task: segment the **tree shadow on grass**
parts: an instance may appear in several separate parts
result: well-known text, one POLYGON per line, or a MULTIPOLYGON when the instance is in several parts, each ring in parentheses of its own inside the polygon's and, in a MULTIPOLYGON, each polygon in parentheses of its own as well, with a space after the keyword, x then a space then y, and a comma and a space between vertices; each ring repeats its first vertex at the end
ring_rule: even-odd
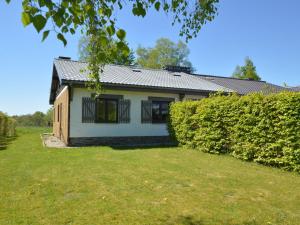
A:
POLYGON ((6 150, 8 145, 17 138, 17 134, 16 136, 10 137, 0 137, 0 151, 5 150, 6 150))
MULTIPOLYGON (((174 219, 175 218, 168 217, 162 220, 161 221, 162 224, 169 225, 207 225, 212 223, 207 221, 209 220, 206 219, 207 223, 203 220, 190 215, 187 216, 178 216, 178 217, 174 219)), ((239 223, 229 223, 224 221, 224 223, 219 223, 217 224, 235 225, 258 225, 262 223, 259 223, 254 220, 248 220, 250 221, 246 221, 239 223)))
POLYGON ((194 218, 195 217, 189 216, 180 216, 176 222, 180 223, 178 224, 187 225, 204 225, 204 222, 202 220, 194 218))
POLYGON ((196 219, 195 217, 191 216, 179 216, 176 218, 172 218, 168 216, 167 217, 161 220, 161 224, 168 225, 175 225, 173 224, 180 225, 205 225, 204 221, 203 221, 200 219, 196 219))

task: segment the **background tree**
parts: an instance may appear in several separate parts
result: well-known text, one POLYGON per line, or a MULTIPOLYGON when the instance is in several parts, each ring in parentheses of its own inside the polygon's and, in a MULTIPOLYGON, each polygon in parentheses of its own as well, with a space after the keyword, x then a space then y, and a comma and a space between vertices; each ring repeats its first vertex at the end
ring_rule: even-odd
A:
MULTIPOLYGON (((69 33, 74 34, 79 31, 90 37, 88 46, 90 53, 87 61, 88 65, 87 69, 89 73, 90 81, 94 84, 93 87, 96 92, 101 92, 100 77, 102 69, 105 64, 110 63, 111 55, 116 55, 114 48, 107 48, 110 38, 116 38, 118 51, 122 50, 122 54, 127 55, 131 52, 125 42, 126 31, 119 27, 117 24, 116 12, 126 8, 131 7, 131 11, 134 16, 145 17, 149 9, 155 9, 157 12, 162 11, 169 15, 173 19, 172 24, 180 24, 180 28, 179 35, 183 37, 187 40, 196 37, 203 25, 210 21, 212 21, 217 13, 217 4, 220 0, 199 0, 195 1, 185 0, 75 0, 22 0, 21 3, 23 8, 22 17, 22 22, 24 26, 33 25, 37 32, 42 32, 42 40, 45 40, 51 32, 55 33, 57 38, 65 45, 68 43, 64 36, 69 33)), ((8 3, 12 0, 4 0, 8 3)))
POLYGON ((168 65, 191 67, 193 71, 192 63, 188 59, 189 54, 190 52, 186 44, 181 41, 180 40, 177 44, 166 38, 161 38, 156 41, 155 47, 151 48, 138 47, 137 52, 136 50, 137 56, 137 64, 143 67, 148 68, 153 68, 160 69, 167 65, 168 65))
POLYGON ((248 56, 245 60, 245 65, 243 66, 237 66, 235 70, 232 75, 232 77, 243 79, 260 80, 261 80, 260 76, 258 75, 256 71, 256 67, 255 67, 253 62, 252 61, 248 56))
POLYGON ((35 126, 40 127, 51 126, 53 121, 53 108, 51 107, 47 112, 46 114, 42 112, 38 111, 32 114, 20 115, 16 115, 11 117, 16 121, 17 126, 35 126))
POLYGON ((53 120, 53 107, 52 107, 48 109, 45 116, 45 121, 47 126, 52 126, 53 120))
MULTIPOLYGON (((122 54, 122 50, 117 47, 117 41, 112 39, 111 38, 109 45, 108 44, 107 48, 113 48, 116 50, 112 51, 116 53, 116 55, 111 55, 112 58, 109 61, 114 64, 123 65, 134 65, 135 63, 135 58, 133 50, 130 50, 129 54, 127 55, 122 54)), ((85 36, 84 36, 80 38, 78 45, 78 50, 79 60, 83 61, 87 61, 90 55, 90 52, 88 47, 89 45, 89 38, 85 36)), ((108 51, 109 51, 109 49, 105 50, 108 51)))

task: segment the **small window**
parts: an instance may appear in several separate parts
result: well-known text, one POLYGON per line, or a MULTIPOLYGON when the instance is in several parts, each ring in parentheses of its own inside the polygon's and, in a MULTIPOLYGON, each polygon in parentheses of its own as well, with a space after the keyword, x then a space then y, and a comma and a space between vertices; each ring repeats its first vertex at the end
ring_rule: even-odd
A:
POLYGON ((57 108, 58 109, 57 112, 57 122, 61 121, 60 120, 60 105, 58 105, 57 108))
POLYGON ((117 123, 118 121, 118 100, 116 99, 107 99, 99 98, 97 99, 96 100, 96 122, 99 123, 117 123))
POLYGON ((167 101, 152 101, 152 123, 166 123, 169 112, 169 102, 167 101))
POLYGON ((53 122, 57 121, 56 120, 55 116, 56 114, 56 107, 53 107, 53 122))

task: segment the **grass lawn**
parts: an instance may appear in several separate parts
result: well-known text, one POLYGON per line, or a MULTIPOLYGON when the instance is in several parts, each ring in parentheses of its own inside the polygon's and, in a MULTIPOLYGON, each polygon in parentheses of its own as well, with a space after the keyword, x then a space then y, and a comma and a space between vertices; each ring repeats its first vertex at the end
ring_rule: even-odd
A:
POLYGON ((296 174, 241 161, 227 156, 219 156, 178 148, 159 148, 135 150, 120 150, 107 147, 98 147, 59 149, 51 149, 42 147, 39 134, 46 130, 35 128, 19 129, 19 137, 9 145, 8 149, 0 151, 0 224, 47 224, 51 225, 66 224, 82 225, 103 224, 185 224, 189 225, 224 224, 240 225, 283 224, 300 224, 300 176, 296 174))

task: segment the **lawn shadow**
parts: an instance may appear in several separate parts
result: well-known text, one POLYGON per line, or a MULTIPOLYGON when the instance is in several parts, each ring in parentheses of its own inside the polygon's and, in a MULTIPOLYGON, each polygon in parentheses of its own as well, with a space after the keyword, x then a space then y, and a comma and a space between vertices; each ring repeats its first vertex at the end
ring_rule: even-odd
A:
POLYGON ((204 222, 203 221, 199 219, 195 219, 194 217, 190 216, 182 216, 178 217, 178 218, 176 222, 178 222, 178 224, 187 225, 204 225, 204 222))
POLYGON ((11 137, 0 137, 0 151, 5 150, 6 150, 8 145, 18 137, 16 134, 15 136, 11 137))
POLYGON ((180 225, 205 225, 205 224, 201 219, 197 219, 192 216, 178 216, 178 217, 174 219, 168 216, 168 217, 161 220, 162 224, 169 225, 177 224, 180 225))
MULTIPOLYGON (((186 215, 188 216, 178 216, 178 217, 174 219, 168 216, 159 222, 162 222, 162 224, 169 225, 207 225, 212 223, 207 220, 206 218, 206 222, 203 220, 190 215, 186 215)), ((224 221, 222 224, 233 225, 258 225, 262 223, 259 223, 254 220, 248 220, 250 221, 246 221, 239 223, 229 223, 224 221)))

